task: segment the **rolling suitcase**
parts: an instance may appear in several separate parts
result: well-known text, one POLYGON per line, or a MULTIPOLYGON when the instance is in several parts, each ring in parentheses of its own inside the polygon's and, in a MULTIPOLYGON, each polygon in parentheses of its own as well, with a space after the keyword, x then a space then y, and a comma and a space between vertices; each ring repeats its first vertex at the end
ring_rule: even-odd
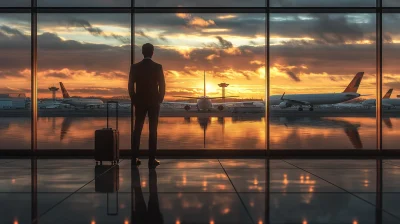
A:
POLYGON ((107 127, 99 130, 95 130, 95 153, 94 151, 95 156, 96 164, 99 160, 101 165, 103 161, 111 161, 113 165, 115 162, 119 162, 119 142, 118 119, 118 101, 107 101, 107 127), (109 104, 114 103, 116 104, 116 129, 109 128, 109 104))

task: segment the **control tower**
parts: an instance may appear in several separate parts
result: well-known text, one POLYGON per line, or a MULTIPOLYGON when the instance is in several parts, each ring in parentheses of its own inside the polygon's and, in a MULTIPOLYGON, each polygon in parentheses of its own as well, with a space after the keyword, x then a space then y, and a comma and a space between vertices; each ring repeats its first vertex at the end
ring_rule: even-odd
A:
POLYGON ((54 102, 56 99, 56 92, 60 89, 54 86, 53 86, 48 88, 52 93, 52 98, 54 102))
POLYGON ((217 85, 222 88, 222 92, 223 102, 225 102, 225 88, 229 86, 229 84, 225 83, 221 83, 217 85))

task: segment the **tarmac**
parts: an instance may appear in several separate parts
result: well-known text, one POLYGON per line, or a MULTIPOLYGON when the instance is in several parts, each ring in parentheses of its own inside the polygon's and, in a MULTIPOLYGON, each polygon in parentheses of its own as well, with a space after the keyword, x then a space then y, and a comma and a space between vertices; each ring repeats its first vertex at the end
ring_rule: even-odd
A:
MULTIPOLYGON (((284 109, 272 108, 270 111, 268 116, 273 117, 375 117, 376 113, 375 109, 358 108, 346 109, 316 109, 313 111, 298 111, 295 109, 284 109)), ((264 117, 266 113, 233 113, 227 110, 221 111, 209 111, 202 112, 192 111, 186 111, 182 109, 178 109, 162 108, 160 112, 160 117, 239 117, 264 117)), ((39 117, 106 117, 106 109, 39 109, 39 117)), ((30 117, 31 113, 30 110, 22 109, 8 109, 6 110, 0 110, 0 117, 30 117)), ((393 109, 389 110, 383 110, 383 117, 400 117, 400 109, 393 109)), ((119 110, 119 117, 130 117, 131 113, 130 109, 125 108, 119 110)), ((115 112, 110 110, 110 116, 115 116, 115 112)))

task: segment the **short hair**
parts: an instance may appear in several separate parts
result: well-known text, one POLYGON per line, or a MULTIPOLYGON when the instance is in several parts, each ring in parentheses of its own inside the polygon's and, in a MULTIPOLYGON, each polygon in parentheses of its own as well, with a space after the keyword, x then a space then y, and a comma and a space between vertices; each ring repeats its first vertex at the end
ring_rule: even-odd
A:
POLYGON ((142 53, 144 56, 145 57, 152 57, 154 50, 154 46, 152 44, 148 43, 147 43, 143 45, 142 48, 142 53))

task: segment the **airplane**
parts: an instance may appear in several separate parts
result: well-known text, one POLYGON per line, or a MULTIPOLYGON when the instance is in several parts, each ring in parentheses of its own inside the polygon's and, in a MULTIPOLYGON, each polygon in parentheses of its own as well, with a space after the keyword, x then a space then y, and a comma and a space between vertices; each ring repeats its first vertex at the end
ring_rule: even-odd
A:
MULTIPOLYGON (((395 106, 400 106, 400 99, 396 98, 390 98, 393 91, 393 89, 389 89, 387 93, 382 97, 382 104, 383 108, 391 109, 397 107, 395 106)), ((362 104, 367 107, 370 108, 373 106, 376 106, 376 99, 367 99, 369 100, 365 100, 362 104)))
POLYGON ((358 72, 350 83, 345 90, 341 93, 330 93, 308 94, 297 94, 285 95, 285 93, 282 95, 276 95, 270 96, 270 101, 271 105, 278 105, 282 109, 288 108, 294 105, 299 105, 298 111, 303 111, 303 106, 309 106, 309 110, 313 112, 315 105, 329 104, 333 104, 340 103, 357 98, 361 96, 357 91, 358 89, 364 74, 364 72, 358 72))
POLYGON ((197 111, 211 111, 215 106, 220 111, 224 110, 227 106, 228 105, 238 105, 242 104, 247 103, 254 105, 255 105, 255 102, 263 104, 262 103, 262 102, 253 101, 249 102, 232 102, 216 103, 212 103, 211 99, 219 99, 230 98, 239 97, 237 96, 216 97, 212 97, 206 96, 206 87, 205 70, 204 72, 204 91, 203 96, 197 97, 179 96, 175 96, 173 97, 178 97, 190 99, 196 99, 197 101, 196 103, 180 102, 163 102, 163 104, 180 105, 184 105, 184 110, 189 111, 193 107, 197 109, 197 111))
POLYGON ((99 99, 83 98, 78 98, 70 97, 70 96, 63 83, 61 82, 59 83, 62 91, 63 98, 62 103, 70 104, 71 105, 75 107, 92 108, 100 108, 104 103, 103 101, 99 99))

